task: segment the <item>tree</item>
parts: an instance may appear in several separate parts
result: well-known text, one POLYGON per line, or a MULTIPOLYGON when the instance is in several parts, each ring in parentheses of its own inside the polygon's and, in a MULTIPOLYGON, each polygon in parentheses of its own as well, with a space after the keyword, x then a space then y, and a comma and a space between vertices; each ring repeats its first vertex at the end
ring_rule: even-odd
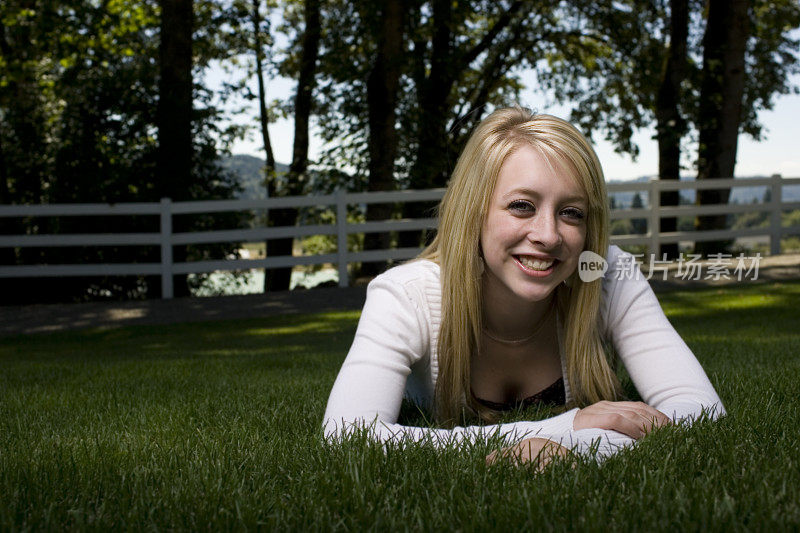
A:
MULTIPOLYGON (((159 96, 157 112, 159 149, 158 154, 158 171, 162 195, 176 200, 188 199, 192 178, 193 160, 192 111, 193 93, 192 63, 193 19, 193 0, 160 0, 161 14, 159 56, 159 96)), ((175 296, 188 296, 188 289, 185 276, 174 276, 175 296)), ((175 251, 175 260, 182 263, 186 258, 185 248, 178 247, 175 251)))
MULTIPOLYGON (((431 17, 426 17, 423 8, 414 12, 413 52, 417 59, 410 71, 416 97, 413 110, 406 118, 407 127, 414 135, 407 146, 414 151, 408 179, 410 188, 421 189, 445 186, 451 169, 468 135, 486 111, 486 103, 503 92, 511 83, 507 74, 520 58, 514 51, 526 50, 524 58, 529 61, 538 47, 528 45, 543 33, 538 10, 525 11, 525 2, 517 1, 485 5, 480 2, 454 3, 448 0, 432 0, 431 17), (523 39, 522 31, 529 37, 523 39)), ((416 204, 405 204, 403 214, 407 218, 425 217, 429 212, 428 206, 416 204)), ((415 247, 421 245, 421 232, 406 232, 400 235, 400 246, 415 247)))
MULTIPOLYGON (((284 195, 296 195, 302 193, 307 182, 309 135, 309 123, 312 111, 312 96, 316 81, 317 62, 319 54, 320 38, 321 7, 319 0, 304 0, 303 5, 304 31, 302 36, 297 74, 297 88, 295 94, 293 110, 294 114, 294 135, 292 160, 282 193, 284 195)), ((267 290, 272 291, 286 290, 290 289, 291 267, 274 269, 267 272, 267 290)), ((270 210, 270 224, 276 226, 292 226, 296 224, 298 212, 295 207, 270 210)), ((270 240, 267 247, 267 256, 292 256, 293 238, 284 238, 270 240)))
MULTIPOLYGON (((367 81, 367 96, 369 131, 369 180, 368 191, 385 191, 394 189, 396 185, 394 172, 398 143, 398 136, 396 128, 399 84, 404 60, 404 31, 406 15, 403 2, 399 0, 387 0, 380 11, 374 62, 367 81)), ((393 207, 386 204, 368 204, 366 214, 366 221, 391 219, 393 207)), ((389 249, 389 233, 370 233, 365 236, 365 249, 389 249)), ((362 275, 377 275, 382 268, 380 264, 373 262, 362 265, 362 275)))
MULTIPOLYGON (((451 167, 471 130, 492 107, 486 104, 515 100, 520 86, 514 72, 539 59, 545 48, 561 31, 552 6, 515 1, 490 2, 482 1, 453 2, 438 0, 428 2, 418 1, 404 3, 407 34, 396 102, 397 154, 393 162, 395 186, 403 188, 427 188, 445 185, 451 167)), ((371 180, 370 135, 380 135, 378 128, 370 127, 369 84, 364 83, 373 74, 382 32, 379 4, 364 1, 348 2, 330 2, 324 33, 324 53, 321 63, 319 122, 324 140, 336 145, 324 155, 324 165, 336 168, 348 167, 354 170, 353 186, 371 180)), ((401 214, 405 217, 430 217, 431 205, 406 204, 401 214)), ((420 231, 399 233, 399 245, 405 247, 417 247, 423 242, 420 231)))
POLYGON ((256 73, 258 85, 258 93, 260 128, 262 141, 266 162, 264 183, 267 187, 274 186, 275 160, 268 128, 269 120, 266 97, 266 85, 264 77, 264 45, 262 35, 262 17, 260 11, 261 0, 252 0, 252 7, 251 12, 253 27, 253 44, 256 73))
MULTIPOLYGON (((737 0, 731 1, 709 0, 707 22, 703 43, 703 68, 698 116, 699 134, 698 165, 698 180, 703 180, 734 177, 738 136, 741 121, 745 78, 745 55, 749 21, 749 0, 737 0)), ((728 203, 730 189, 698 190, 697 205, 728 203)), ((696 230, 725 229, 727 215, 698 215, 695 224, 696 230)), ((698 253, 712 253, 725 251, 729 243, 725 241, 696 242, 695 249, 698 253)))
MULTIPOLYGON (((647 231, 647 219, 631 219, 631 226, 633 233, 638 234, 645 234, 647 231)), ((636 192, 632 199, 631 209, 641 209, 645 207, 639 192, 636 192)))
MULTIPOLYGON (((268 128, 269 124, 269 117, 266 98, 266 85, 264 77, 264 47, 262 35, 262 17, 260 11, 261 0, 252 0, 251 14, 253 26, 253 44, 256 74, 258 87, 259 118, 262 143, 265 154, 264 183, 268 197, 274 196, 275 192, 276 164, 268 128)), ((268 291, 272 277, 265 274, 264 281, 264 292, 268 291)), ((265 251, 270 247, 269 240, 265 244, 265 251)))
MULTIPOLYGON (((217 166, 218 148, 223 148, 229 133, 217 127, 218 111, 208 104, 208 92, 202 86, 194 85, 195 102, 190 111, 192 150, 188 184, 159 179, 157 145, 159 85, 158 59, 160 20, 156 4, 147 0, 130 0, 99 5, 95 2, 51 3, 16 2, 0 4, 3 34, 0 43, 3 63, 11 68, 0 68, 0 166, 5 203, 32 203, 157 201, 165 192, 177 199, 229 198, 236 189, 231 177, 217 166), (19 134, 26 131, 43 132, 34 147, 19 134), (24 82, 27 101, 14 96, 24 82)), ((95 277, 16 280, 4 295, 3 302, 67 301, 103 298, 139 298, 157 295, 161 285, 156 277, 95 277)), ((158 250, 152 247, 120 247, 20 248, 3 259, 9 264, 75 264, 158 261, 158 250)), ((17 220, 13 233, 94 233, 100 224, 106 232, 154 232, 151 217, 116 217, 100 218, 63 217, 32 220, 17 220)), ((198 0, 196 13, 201 12, 195 35, 200 35, 191 69, 203 69, 210 56, 206 36, 209 32, 208 2, 198 0)), ((232 251, 230 245, 189 246, 175 254, 185 253, 187 258, 223 257, 232 251)), ((176 223, 177 232, 199 229, 220 221, 221 217, 181 217, 176 223)))
MULTIPOLYGON (((52 94, 52 89, 42 81, 42 74, 45 69, 45 52, 42 45, 50 36, 41 29, 46 19, 50 23, 56 16, 49 10, 35 11, 33 1, 6 2, 0 6, 0 204, 41 202, 48 171, 49 155, 46 151, 48 113, 46 93, 52 94)), ((16 251, 10 248, 0 248, 0 264, 9 265, 38 256, 35 250, 27 249, 16 251)), ((24 283, 13 279, 0 279, 0 289, 6 301, 13 302, 24 296, 24 283)), ((0 232, 16 234, 25 232, 22 220, 5 218, 0 226, 0 232)))
MULTIPOLYGON (((680 171, 681 139, 686 135, 687 123, 681 112, 682 87, 687 77, 687 46, 689 19, 689 11, 688 0, 670 0, 669 42, 660 83, 656 97, 655 112, 659 158, 658 167, 660 180, 680 180, 680 171)), ((679 191, 661 191, 660 198, 660 206, 679 206, 679 191)), ((665 256, 670 259, 676 259, 679 254, 678 243, 660 244, 659 258, 665 256)), ((660 219, 660 232, 673 232, 677 230, 677 217, 666 217, 660 219)))
MULTIPOLYGON (((547 65, 540 65, 539 77, 543 84, 554 92, 558 101, 574 104, 571 119, 590 135, 598 129, 620 151, 636 157, 639 148, 630 141, 635 130, 655 124, 660 156, 659 176, 672 180, 680 166, 680 153, 676 148, 684 137, 697 139, 703 122, 698 109, 709 100, 700 97, 702 74, 699 67, 704 48, 702 40, 704 18, 700 17, 701 2, 688 2, 689 21, 686 43, 686 63, 682 62, 684 3, 675 1, 668 3, 651 0, 631 0, 618 2, 571 2, 566 13, 575 29, 571 39, 549 56, 547 65)), ((798 40, 791 37, 791 31, 800 25, 800 6, 793 0, 767 1, 753 0, 753 9, 749 10, 751 32, 746 44, 743 101, 740 130, 760 139, 759 111, 771 108, 774 96, 795 91, 789 77, 798 71, 798 40)), ((675 201, 667 194, 663 204, 668 205, 675 201)), ((662 228, 669 230, 671 222, 664 220, 662 228)), ((729 3, 718 2, 726 10, 729 3)))
POLYGON ((662 2, 647 0, 631 0, 616 2, 578 1, 570 3, 563 11, 564 23, 569 29, 560 45, 549 49, 545 59, 537 65, 537 76, 542 85, 553 93, 556 101, 572 105, 571 120, 590 138, 598 131, 621 152, 637 157, 639 149, 631 140, 634 131, 653 123, 657 95, 665 70, 669 18, 662 2))

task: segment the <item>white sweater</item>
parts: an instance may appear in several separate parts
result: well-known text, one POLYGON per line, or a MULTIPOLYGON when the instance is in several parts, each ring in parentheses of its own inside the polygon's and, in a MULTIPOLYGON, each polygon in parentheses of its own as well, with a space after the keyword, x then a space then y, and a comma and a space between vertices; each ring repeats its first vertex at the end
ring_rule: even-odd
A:
MULTIPOLYGON (((375 278, 369 285, 366 300, 353 343, 331 391, 323 423, 327 436, 339 437, 350 426, 369 426, 375 438, 382 441, 398 438, 429 441, 438 445, 500 434, 508 444, 534 436, 547 438, 580 452, 586 452, 595 445, 601 458, 634 443, 633 439, 615 431, 596 429, 573 430, 573 421, 577 408, 548 419, 495 425, 458 427, 451 430, 409 427, 396 424, 403 396, 431 407, 437 375, 437 342, 441 319, 441 289, 438 265, 424 259, 395 267, 375 278)), ((632 256, 611 245, 607 258, 609 267, 602 281, 601 332, 610 341, 627 370, 643 401, 676 420, 691 420, 707 410, 714 418, 725 413, 721 401, 696 358, 668 321, 648 283, 637 269, 631 274, 632 256)), ((567 401, 572 399, 562 351, 562 367, 567 401)))

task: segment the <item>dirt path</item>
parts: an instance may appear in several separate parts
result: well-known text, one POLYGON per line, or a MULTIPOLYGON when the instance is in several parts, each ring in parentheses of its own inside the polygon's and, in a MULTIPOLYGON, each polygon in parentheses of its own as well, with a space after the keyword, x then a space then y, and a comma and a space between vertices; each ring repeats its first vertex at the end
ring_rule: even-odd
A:
POLYGON ((251 295, 199 298, 178 298, 170 300, 163 300, 19 306, 0 306, 0 335, 41 333, 74 329, 115 327, 130 325, 151 325, 261 317, 275 315, 306 313, 339 310, 357 310, 362 307, 366 294, 366 288, 327 288, 321 289, 251 295))

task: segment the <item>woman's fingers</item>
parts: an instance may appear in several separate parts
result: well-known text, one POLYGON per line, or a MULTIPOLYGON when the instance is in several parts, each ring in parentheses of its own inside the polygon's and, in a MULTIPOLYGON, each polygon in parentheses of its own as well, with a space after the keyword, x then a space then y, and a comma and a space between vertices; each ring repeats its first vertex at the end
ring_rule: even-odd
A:
POLYGON ((516 464, 529 463, 535 463, 537 469, 541 471, 555 456, 565 457, 569 454, 568 450, 562 446, 550 440, 541 438, 529 438, 507 447, 493 452, 487 456, 486 463, 490 465, 500 460, 509 460, 516 464))
POLYGON ((643 402, 604 402, 613 405, 617 404, 632 410, 641 415, 645 416, 648 420, 655 421, 655 425, 661 427, 659 426, 670 424, 671 420, 664 413, 643 402))
POLYGON ((661 412, 642 402, 616 402, 602 401, 577 411, 573 425, 574 429, 600 428, 617 431, 633 438, 638 439, 658 427, 671 423, 670 419, 661 412))

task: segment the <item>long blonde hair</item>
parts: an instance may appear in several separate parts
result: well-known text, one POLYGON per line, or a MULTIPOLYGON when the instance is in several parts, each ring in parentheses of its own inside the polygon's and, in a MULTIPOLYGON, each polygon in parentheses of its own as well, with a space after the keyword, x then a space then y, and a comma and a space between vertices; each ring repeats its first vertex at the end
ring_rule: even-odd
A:
MULTIPOLYGON (((568 122, 549 115, 535 114, 524 107, 498 109, 482 121, 470 138, 458 161, 439 209, 439 227, 436 237, 419 257, 437 262, 440 267, 442 298, 441 327, 438 340, 438 376, 435 393, 434 409, 438 422, 450 426, 471 415, 491 422, 496 414, 478 404, 470 392, 470 362, 479 345, 482 326, 482 262, 479 249, 481 230, 500 170, 507 157, 522 145, 530 145, 550 161, 558 162, 574 171, 574 177, 586 194, 589 205, 586 221, 586 239, 584 248, 605 257, 608 244, 608 205, 604 178, 597 156, 583 135, 568 122)), ((555 292, 563 333, 567 375, 574 405, 582 406, 618 396, 619 383, 609 364, 599 331, 600 280, 582 283, 575 272, 555 292)))

